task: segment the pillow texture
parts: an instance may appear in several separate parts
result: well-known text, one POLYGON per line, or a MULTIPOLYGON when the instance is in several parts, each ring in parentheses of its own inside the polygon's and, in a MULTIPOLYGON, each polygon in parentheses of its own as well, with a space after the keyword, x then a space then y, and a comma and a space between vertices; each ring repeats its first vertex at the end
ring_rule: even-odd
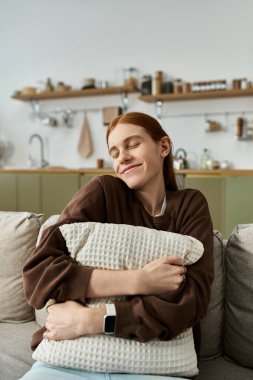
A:
MULTIPOLYGON (((99 372, 120 373, 164 374, 178 376, 193 376, 198 373, 197 360, 194 344, 192 329, 186 329, 183 333, 169 341, 154 340, 146 343, 104 335, 86 336, 71 340, 53 341, 43 340, 32 354, 34 359, 54 365, 82 370, 99 372)), ((183 235, 136 226, 88 222, 68 224, 59 227, 72 257, 78 260, 81 264, 103 269, 135 269, 143 267, 147 263, 164 255, 176 255, 183 259, 185 266, 197 261, 203 254, 203 244, 192 237, 183 235)), ((113 302, 113 298, 105 299, 96 299, 89 301, 89 307, 95 307, 106 303, 113 302)))
POLYGON ((247 225, 239 225, 235 227, 228 241, 226 249, 225 260, 227 279, 226 295, 225 314, 225 328, 224 351, 227 356, 242 365, 248 367, 253 368, 253 314, 253 283, 252 279, 253 275, 253 224, 247 225))
POLYGON ((0 212, 0 253, 1 257, 0 278, 0 322, 9 322, 18 323, 30 321, 34 319, 34 313, 32 308, 27 303, 24 294, 22 272, 24 264, 34 249, 42 220, 42 215, 37 215, 27 212, 0 212))
POLYGON ((224 332, 224 308, 225 286, 224 256, 222 235, 218 231, 214 231, 214 272, 215 274, 213 282, 211 286, 211 297, 207 313, 204 319, 200 321, 201 333, 201 337, 200 360, 211 360, 221 355, 223 347, 222 348, 224 332))

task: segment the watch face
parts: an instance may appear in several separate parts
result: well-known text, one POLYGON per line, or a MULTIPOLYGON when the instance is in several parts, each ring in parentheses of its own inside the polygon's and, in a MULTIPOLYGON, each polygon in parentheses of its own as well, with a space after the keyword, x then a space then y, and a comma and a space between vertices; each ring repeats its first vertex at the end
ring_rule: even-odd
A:
POLYGON ((115 327, 115 316, 113 316, 107 315, 105 319, 104 332, 107 333, 114 333, 115 327))

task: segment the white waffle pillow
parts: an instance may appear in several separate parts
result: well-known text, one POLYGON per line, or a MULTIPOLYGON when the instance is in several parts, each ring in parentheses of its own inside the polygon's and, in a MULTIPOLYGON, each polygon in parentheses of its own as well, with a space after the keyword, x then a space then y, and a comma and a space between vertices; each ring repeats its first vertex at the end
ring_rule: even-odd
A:
MULTIPOLYGON (((33 353, 33 359, 53 365, 94 372, 156 374, 191 377, 198 374, 197 361, 193 338, 192 329, 187 329, 175 338, 169 341, 154 340, 146 343, 142 343, 132 340, 103 335, 86 336, 71 340, 51 341, 44 339, 33 353)), ((65 224, 59 227, 64 238, 71 256, 84 265, 102 269, 135 269, 140 268, 154 259, 164 256, 175 255, 181 258, 186 266, 197 261, 203 254, 203 244, 192 237, 164 231, 159 231, 144 227, 119 224, 109 224, 89 222, 82 223, 65 224)), ((106 303, 113 302, 113 298, 96 299, 91 299, 88 306, 95 307, 106 303)))

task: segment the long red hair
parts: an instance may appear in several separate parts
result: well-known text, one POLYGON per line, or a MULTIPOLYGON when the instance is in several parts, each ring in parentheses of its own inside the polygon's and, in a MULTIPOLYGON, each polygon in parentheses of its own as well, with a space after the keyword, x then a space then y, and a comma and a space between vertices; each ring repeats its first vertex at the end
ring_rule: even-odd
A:
MULTIPOLYGON (((146 131, 155 142, 159 141, 162 137, 167 136, 169 139, 171 147, 172 147, 172 143, 168 135, 163 129, 158 121, 154 118, 146 114, 138 112, 130 112, 116 118, 112 121, 108 127, 107 132, 106 138, 107 140, 107 145, 109 136, 112 131, 119 123, 128 124, 132 124, 137 125, 144 128, 146 131)), ((171 149, 169 154, 165 157, 163 165, 163 170, 165 186, 168 190, 174 190, 172 191, 178 190, 178 187, 173 166, 173 160, 172 149, 171 149)))

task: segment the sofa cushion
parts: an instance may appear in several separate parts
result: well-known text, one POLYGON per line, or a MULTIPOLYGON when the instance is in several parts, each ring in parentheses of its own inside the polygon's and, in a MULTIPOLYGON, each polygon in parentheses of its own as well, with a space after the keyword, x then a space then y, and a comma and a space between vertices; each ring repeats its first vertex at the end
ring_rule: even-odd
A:
POLYGON ((23 287, 23 283, 22 272, 24 264, 34 249, 42 220, 42 215, 37 215, 27 212, 0 212, 0 255, 1 259, 0 274, 0 322, 24 322, 34 320, 34 313, 32 308, 26 303, 23 287))
POLYGON ((225 318, 225 331, 224 348, 225 354, 234 360, 245 366, 253 368, 253 224, 248 225, 238 225, 233 231, 228 241, 225 255, 226 277, 227 284, 226 291, 225 318))
MULTIPOLYGON (((43 340, 34 352, 33 357, 38 360, 51 364, 60 366, 99 372, 118 372, 160 374, 170 374, 180 376, 192 376, 198 374, 196 356, 193 339, 192 329, 187 329, 171 341, 163 341, 155 340, 145 343, 101 334, 92 336, 85 336, 74 340, 54 341, 43 340)), ((176 255, 183 259, 185 265, 191 264, 197 261, 203 254, 203 244, 192 237, 136 226, 87 222, 89 223, 74 223, 61 226, 60 231, 65 239, 70 255, 84 265, 115 270, 120 269, 135 269, 143 267, 146 263, 165 255, 176 255)), ((95 307, 108 302, 113 302, 113 298, 103 299, 89 299, 89 306, 95 307)))
POLYGON ((31 345, 31 338, 34 332, 38 330, 38 326, 35 321, 24 323, 0 323, 0 338, 1 336, 0 345, 1 349, 0 354, 0 380, 16 380, 20 378, 29 370, 33 362, 32 356, 31 345))
POLYGON ((223 322, 224 316, 224 305, 225 283, 224 260, 222 235, 218 231, 214 231, 214 270, 215 276, 211 288, 211 297, 206 317, 201 322, 201 337, 200 360, 209 360, 221 355, 223 347, 222 346, 223 342, 224 328, 223 322))
POLYGON ((253 380, 253 370, 242 366, 233 362, 227 360, 222 356, 215 359, 202 361, 199 364, 199 375, 193 379, 196 380, 253 380))

